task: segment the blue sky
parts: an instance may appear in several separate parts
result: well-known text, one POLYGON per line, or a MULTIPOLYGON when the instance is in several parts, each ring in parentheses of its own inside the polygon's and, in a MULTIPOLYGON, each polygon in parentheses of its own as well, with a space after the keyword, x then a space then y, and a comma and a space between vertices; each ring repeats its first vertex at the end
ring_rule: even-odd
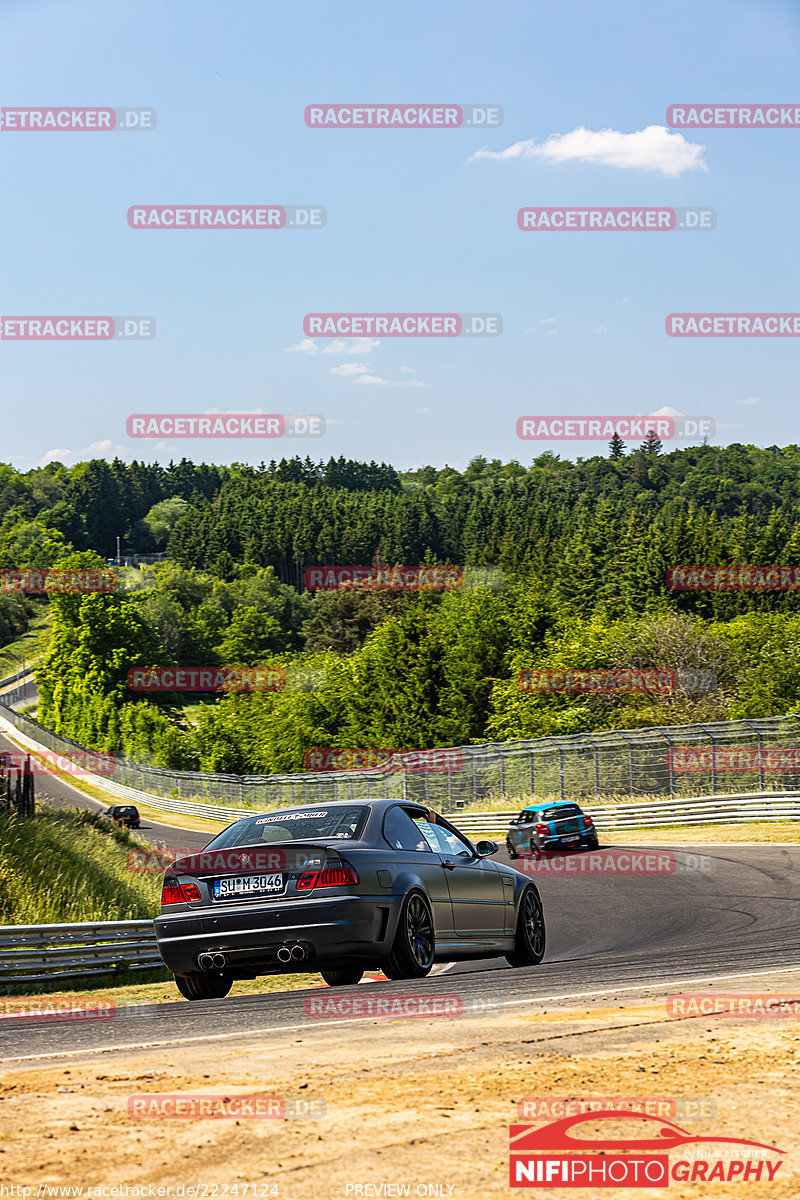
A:
POLYGON ((668 105, 684 101, 798 103, 799 10, 787 0, 676 2, 661 7, 625 1, 402 4, 238 1, 234 4, 1 0, 0 97, 3 106, 123 105, 156 108, 159 125, 150 133, 1 132, 2 315, 149 315, 158 331, 153 340, 96 344, 0 341, 5 460, 25 469, 55 458, 70 464, 91 457, 256 462, 295 453, 386 460, 402 468, 427 463, 463 466, 476 454, 526 462, 546 448, 570 457, 606 451, 603 443, 521 442, 515 434, 519 415, 638 415, 668 409, 715 418, 718 442, 799 443, 797 339, 667 338, 663 321, 670 311, 798 312, 796 220, 800 129, 684 131, 679 147, 661 133, 668 105), (376 344, 307 343, 302 328, 306 312, 499 312, 505 325, 500 338, 385 339, 376 344), (320 412, 329 422, 323 439, 132 441, 124 431, 130 412, 320 412), (717 229, 700 233, 522 233, 515 223, 519 207, 536 205, 710 206, 717 212, 717 229), (302 117, 307 104, 352 102, 499 103, 505 119, 499 130, 308 129, 302 117), (318 231, 131 230, 125 220, 130 204, 319 204, 327 209, 327 226, 318 231), (572 157, 566 140, 561 162, 542 155, 543 142, 581 130, 643 136, 626 142, 626 166, 607 161, 614 134, 592 138, 599 162, 572 157), (531 143, 529 155, 491 157, 520 143, 531 143))

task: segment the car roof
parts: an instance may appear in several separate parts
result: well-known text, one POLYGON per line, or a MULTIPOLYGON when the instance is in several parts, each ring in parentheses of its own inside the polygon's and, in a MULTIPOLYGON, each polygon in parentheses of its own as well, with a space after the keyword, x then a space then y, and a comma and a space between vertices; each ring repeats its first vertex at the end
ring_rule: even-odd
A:
POLYGON ((533 809, 538 810, 569 805, 578 807, 576 801, 558 800, 556 801, 545 801, 537 802, 525 806, 523 811, 533 809))
POLYGON ((379 811, 399 804, 424 810, 426 806, 419 802, 403 800, 399 797, 390 798, 382 797, 362 797, 353 799, 329 801, 313 801, 303 804, 293 804, 280 807, 276 809, 243 812, 242 817, 273 815, 284 812, 313 811, 324 808, 328 809, 341 807, 346 808, 356 806, 370 806, 379 811))

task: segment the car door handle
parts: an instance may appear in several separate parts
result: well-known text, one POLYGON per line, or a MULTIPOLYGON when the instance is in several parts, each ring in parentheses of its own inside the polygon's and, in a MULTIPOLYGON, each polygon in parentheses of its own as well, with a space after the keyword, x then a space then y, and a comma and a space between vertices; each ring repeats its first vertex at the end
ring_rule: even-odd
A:
POLYGON ((452 870, 455 868, 455 863, 451 860, 445 859, 442 860, 442 864, 445 869, 452 870))

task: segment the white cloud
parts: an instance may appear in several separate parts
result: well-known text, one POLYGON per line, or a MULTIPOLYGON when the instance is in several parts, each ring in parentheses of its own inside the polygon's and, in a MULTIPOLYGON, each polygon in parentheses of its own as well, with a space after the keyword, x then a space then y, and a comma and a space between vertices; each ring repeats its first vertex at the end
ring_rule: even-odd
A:
POLYGON ((67 448, 56 448, 45 453, 38 462, 38 466, 43 467, 50 462, 58 461, 67 463, 70 458, 74 462, 83 461, 90 458, 110 458, 117 457, 124 458, 130 454, 129 447, 117 444, 110 439, 103 439, 78 450, 74 451, 67 448))
POLYGON ((593 131, 580 126, 567 134, 553 134, 540 144, 534 139, 521 140, 498 152, 483 147, 468 160, 487 159, 498 161, 521 158, 538 159, 547 163, 556 164, 577 161, 628 169, 656 172, 673 177, 688 171, 708 169, 703 157, 706 147, 686 140, 681 133, 670 131, 666 126, 652 125, 633 133, 624 133, 611 129, 593 131))
POLYGON ((316 354, 320 352, 316 344, 312 339, 307 338, 294 345, 285 348, 287 352, 297 352, 310 355, 316 354))
POLYGON ((354 380, 356 384, 377 386, 424 387, 420 380, 390 381, 376 375, 370 374, 363 374, 354 380))
POLYGON ((406 366, 401 366, 400 370, 405 373, 418 374, 418 371, 410 367, 406 366))
POLYGON ((73 452, 67 448, 59 448, 49 451, 39 459, 37 466, 43 467, 51 462, 62 461, 68 458, 72 457, 73 452))
POLYGON ((645 415, 652 417, 657 417, 661 416, 668 417, 675 419, 683 419, 686 414, 670 406, 662 406, 661 408, 645 415))
POLYGON ((592 334, 601 335, 605 334, 607 331, 607 327, 601 324, 594 328, 590 331, 592 334))
POLYGON ((750 397, 733 402, 738 406, 750 406, 760 404, 765 402, 763 398, 756 396, 750 396, 750 397))
POLYGON ((329 374, 340 376, 345 376, 360 375, 370 370, 368 364, 354 362, 347 362, 328 369, 329 374))
POLYGON ((541 324, 544 325, 551 324, 555 323, 556 319, 557 318, 551 317, 542 319, 541 324))
POLYGON ((298 352, 310 356, 321 355, 331 355, 335 356, 356 353, 367 354, 380 345, 380 340, 368 338, 334 339, 320 347, 313 339, 307 338, 296 344, 286 348, 287 352, 298 352))

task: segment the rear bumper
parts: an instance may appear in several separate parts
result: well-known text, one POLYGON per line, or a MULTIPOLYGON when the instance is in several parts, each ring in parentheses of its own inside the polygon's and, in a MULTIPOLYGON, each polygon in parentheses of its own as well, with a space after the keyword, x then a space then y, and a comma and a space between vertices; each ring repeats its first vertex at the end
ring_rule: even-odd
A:
POLYGON ((154 922, 159 952, 167 967, 175 974, 186 975, 199 970, 198 955, 215 951, 225 954, 227 966, 237 975, 248 976, 296 970, 309 971, 324 965, 341 964, 343 957, 376 961, 388 954, 396 925, 400 900, 386 895, 372 897, 344 896, 333 899, 307 899, 279 903, 237 904, 162 914, 154 922), (285 965, 278 960, 277 953, 281 947, 299 943, 305 948, 306 958, 285 965))

